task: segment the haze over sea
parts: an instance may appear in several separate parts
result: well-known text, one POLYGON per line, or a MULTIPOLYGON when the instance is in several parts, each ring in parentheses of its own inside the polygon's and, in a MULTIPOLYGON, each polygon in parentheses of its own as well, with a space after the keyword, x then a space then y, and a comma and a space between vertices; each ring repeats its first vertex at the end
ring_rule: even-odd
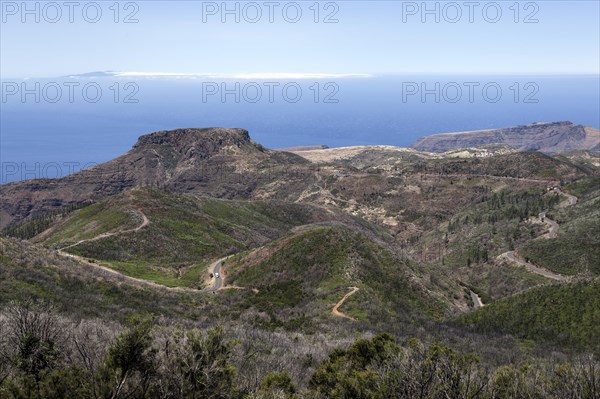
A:
POLYGON ((113 76, 109 74, 32 81, 24 80, 2 81, 2 98, 0 115, 2 183, 37 177, 58 177, 113 158, 127 151, 141 134, 183 127, 242 127, 248 129, 254 140, 270 148, 303 145, 325 144, 331 147, 376 144, 408 146, 421 136, 437 133, 507 127, 531 123, 568 120, 581 125, 600 127, 599 76, 397 76, 260 79, 189 78, 113 76), (34 91, 22 98, 21 88, 34 91), (89 83, 87 92, 83 93, 82 88, 89 83), (74 88, 70 99, 69 84, 74 88), (422 88, 428 91, 423 98, 422 88), (38 91, 34 82, 40 82, 38 91), (94 91, 99 87, 101 96, 94 91))

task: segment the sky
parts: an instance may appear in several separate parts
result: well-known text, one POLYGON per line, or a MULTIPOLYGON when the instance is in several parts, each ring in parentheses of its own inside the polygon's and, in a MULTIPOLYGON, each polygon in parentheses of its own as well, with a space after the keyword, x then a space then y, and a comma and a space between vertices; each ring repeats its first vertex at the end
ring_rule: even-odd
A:
POLYGON ((315 2, 258 1, 254 2, 149 1, 119 2, 110 1, 78 2, 68 8, 63 2, 28 1, 1 1, 0 8, 2 12, 0 30, 0 78, 50 77, 104 70, 136 72, 237 74, 244 73, 417 74, 475 75, 480 74, 600 74, 600 1, 496 1, 457 2, 355 1, 315 2))

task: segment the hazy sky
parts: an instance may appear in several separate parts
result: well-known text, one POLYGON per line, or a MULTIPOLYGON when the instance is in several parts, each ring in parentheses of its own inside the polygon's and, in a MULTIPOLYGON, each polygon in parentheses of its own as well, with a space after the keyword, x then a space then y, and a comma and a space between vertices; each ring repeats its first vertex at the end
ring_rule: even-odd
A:
POLYGON ((599 1, 569 1, 427 2, 426 7, 435 12, 424 15, 422 2, 380 1, 344 1, 316 3, 312 1, 284 2, 228 2, 226 7, 234 13, 223 14, 223 2, 178 1, 150 1, 120 2, 116 8, 113 1, 77 2, 70 9, 62 0, 50 5, 46 2, 27 2, 29 14, 23 9, 21 1, 1 1, 1 77, 46 77, 102 70, 197 73, 257 73, 261 72, 467 74, 598 74, 600 69, 599 1), (128 15, 137 22, 123 23, 128 15), (103 14, 97 17, 97 4, 103 14), (331 23, 323 23, 328 16, 331 23))

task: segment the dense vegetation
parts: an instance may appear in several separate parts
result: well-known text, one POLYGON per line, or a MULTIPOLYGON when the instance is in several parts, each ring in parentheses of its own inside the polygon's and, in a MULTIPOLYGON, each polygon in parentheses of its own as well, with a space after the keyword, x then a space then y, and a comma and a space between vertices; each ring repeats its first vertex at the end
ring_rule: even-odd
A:
MULTIPOLYGON (((470 207, 457 211, 447 222, 441 221, 437 227, 423 234, 413 244, 412 251, 421 262, 429 264, 431 269, 443 271, 475 292, 487 302, 507 296, 546 282, 544 278, 528 272, 524 269, 497 259, 500 254, 519 248, 542 234, 547 227, 536 220, 540 211, 556 206, 560 199, 555 193, 546 193, 545 188, 531 188, 525 189, 519 186, 513 187, 505 183, 479 185, 477 196, 470 207)), ((465 295, 470 300, 470 295, 465 295)))
POLYGON ((30 239, 41 233, 49 228, 57 221, 71 212, 89 204, 81 203, 83 204, 73 204, 65 207, 59 211, 50 212, 15 225, 11 225, 2 230, 2 235, 22 239, 30 239))
POLYGON ((399 346, 393 336, 382 334, 370 340, 360 339, 349 348, 336 350, 323 362, 310 381, 310 386, 318 398, 352 398, 363 399, 406 398, 557 398, 570 397, 593 398, 599 393, 597 385, 600 374, 595 359, 582 364, 565 363, 551 366, 533 362, 503 365, 492 370, 481 367, 477 356, 470 354, 461 354, 448 347, 435 344, 427 346, 414 339, 409 340, 405 346, 399 346))
POLYGON ((562 348, 571 348, 577 350, 600 352, 600 279, 585 281, 566 284, 553 285, 531 289, 521 294, 504 299, 460 318, 461 323, 474 326, 481 331, 492 333, 509 333, 519 338, 544 341, 562 348))
POLYGON ((476 355, 459 353, 449 347, 436 344, 426 345, 413 338, 402 345, 390 334, 380 334, 370 339, 359 339, 349 347, 334 349, 312 375, 307 386, 301 386, 286 372, 266 373, 257 388, 248 390, 236 384, 240 370, 235 365, 235 347, 241 344, 227 339, 223 328, 218 327, 205 331, 158 324, 151 317, 138 315, 130 318, 123 328, 109 328, 87 322, 76 323, 55 313, 51 307, 29 301, 22 304, 10 304, 2 315, 0 342, 0 396, 8 398, 171 398, 262 399, 354 398, 359 399, 412 398, 490 398, 596 398, 600 387, 600 365, 596 359, 589 357, 553 364, 532 360, 518 364, 512 363, 490 369, 482 366, 476 355))
POLYGON ((449 257, 448 262, 464 262, 469 266, 473 263, 487 262, 502 252, 508 250, 514 250, 518 244, 530 241, 537 233, 535 226, 524 223, 531 217, 537 217, 540 212, 550 209, 560 202, 558 194, 547 194, 542 190, 521 190, 517 191, 503 190, 498 193, 484 192, 479 203, 469 209, 458 214, 448 223, 446 239, 449 243, 460 244, 454 249, 449 257), (466 246, 464 241, 465 237, 467 241, 466 246))
POLYGON ((579 199, 577 205, 563 208, 550 214, 560 225, 557 238, 550 240, 536 240, 526 243, 520 251, 522 255, 547 268, 563 274, 583 274, 600 275, 600 180, 595 176, 574 183, 568 187, 579 199))
POLYGON ((600 274, 600 217, 590 215, 590 219, 562 225, 559 237, 552 240, 537 240, 528 243, 519 251, 525 258, 556 272, 567 275, 582 274, 600 274))

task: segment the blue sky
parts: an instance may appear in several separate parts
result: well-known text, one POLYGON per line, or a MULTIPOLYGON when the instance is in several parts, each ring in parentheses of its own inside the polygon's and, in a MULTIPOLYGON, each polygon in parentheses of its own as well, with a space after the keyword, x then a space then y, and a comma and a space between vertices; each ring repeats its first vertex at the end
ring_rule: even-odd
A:
MULTIPOLYGON (((40 22, 36 23, 34 14, 25 15, 26 21, 22 22, 21 2, 2 1, 1 48, 0 73, 2 77, 48 77, 102 70, 194 73, 243 73, 286 72, 309 73, 436 74, 598 74, 600 69, 600 1, 554 1, 518 2, 519 22, 515 23, 514 1, 498 1, 502 15, 497 23, 485 20, 482 7, 492 2, 481 1, 473 11, 474 23, 469 22, 468 10, 463 1, 457 1, 462 17, 455 23, 449 22, 458 15, 448 2, 427 2, 427 7, 433 9, 438 3, 440 20, 437 24, 432 13, 422 23, 421 2, 381 1, 343 1, 318 3, 320 23, 315 23, 314 1, 298 2, 303 14, 297 24, 284 20, 282 8, 291 2, 281 1, 274 11, 274 23, 268 22, 268 9, 261 0, 256 3, 263 14, 259 22, 251 23, 243 18, 255 18, 255 10, 248 6, 246 15, 242 9, 248 2, 239 2, 240 22, 236 24, 233 14, 227 15, 225 24, 221 20, 221 2, 179 1, 139 1, 125 9, 126 2, 120 2, 119 23, 114 22, 113 1, 101 2, 102 16, 97 23, 85 22, 81 8, 74 10, 74 22, 70 24, 67 8, 61 8, 62 16, 56 23, 47 22, 55 17, 55 10, 42 11, 45 2, 29 2, 31 9, 38 3, 40 22), (126 24, 121 21, 134 10, 138 22, 126 24), (333 11, 338 23, 322 23, 325 16, 333 11), (533 12, 537 23, 522 22, 533 12)), ((488 9, 487 19, 495 19, 495 6, 488 9)), ((287 16, 293 20, 295 8, 290 6, 287 16)), ((237 2, 229 2, 228 7, 234 8, 237 2)), ((94 9, 87 9, 93 20, 94 9)))

